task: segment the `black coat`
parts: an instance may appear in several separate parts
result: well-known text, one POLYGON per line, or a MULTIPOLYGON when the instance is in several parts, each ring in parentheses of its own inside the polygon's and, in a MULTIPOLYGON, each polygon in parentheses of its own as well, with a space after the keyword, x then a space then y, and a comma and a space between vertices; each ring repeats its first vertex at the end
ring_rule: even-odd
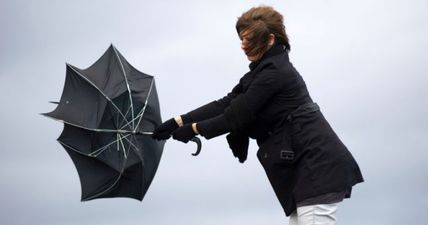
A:
POLYGON ((276 44, 258 61, 250 64, 250 71, 241 78, 239 82, 227 96, 203 106, 182 116, 184 122, 198 122, 197 128, 204 137, 211 138, 229 132, 228 141, 235 155, 243 162, 246 157, 249 137, 256 139, 259 146, 257 155, 286 214, 290 215, 296 207, 296 203, 306 199, 328 193, 350 191, 356 183, 363 182, 363 178, 357 163, 323 116, 317 104, 313 103, 302 78, 289 61, 288 54, 282 45, 276 44))

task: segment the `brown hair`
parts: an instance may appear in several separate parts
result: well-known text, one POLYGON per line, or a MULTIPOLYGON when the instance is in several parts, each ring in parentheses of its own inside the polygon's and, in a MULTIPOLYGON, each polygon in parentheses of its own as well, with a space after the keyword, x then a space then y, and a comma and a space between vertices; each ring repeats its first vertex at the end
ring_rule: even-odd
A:
POLYGON ((289 40, 285 31, 285 27, 283 21, 283 16, 279 13, 269 6, 261 6, 257 7, 254 7, 247 11, 242 14, 238 19, 236 25, 236 29, 241 39, 245 36, 249 42, 249 53, 252 55, 263 55, 268 48, 268 43, 270 33, 271 34, 275 35, 275 42, 280 42, 278 43, 283 44, 288 51, 290 50, 289 40))

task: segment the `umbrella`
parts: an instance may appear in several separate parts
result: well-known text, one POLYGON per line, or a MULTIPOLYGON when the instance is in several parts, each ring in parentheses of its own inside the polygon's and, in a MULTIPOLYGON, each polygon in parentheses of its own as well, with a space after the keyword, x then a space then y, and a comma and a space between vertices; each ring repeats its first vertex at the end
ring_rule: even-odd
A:
MULTIPOLYGON (((116 48, 112 44, 103 55, 92 66, 83 70, 69 64, 66 65, 66 77, 63 92, 59 102, 51 102, 58 105, 52 112, 42 114, 46 116, 64 123, 64 129, 57 140, 66 150, 75 165, 79 175, 82 191, 82 202, 98 198, 127 197, 142 200, 155 175, 163 151, 164 141, 157 141, 151 138, 152 130, 161 123, 159 104, 154 77, 139 71, 129 64, 116 48)), ((197 155, 200 150, 200 141, 195 139, 198 143, 197 155)))

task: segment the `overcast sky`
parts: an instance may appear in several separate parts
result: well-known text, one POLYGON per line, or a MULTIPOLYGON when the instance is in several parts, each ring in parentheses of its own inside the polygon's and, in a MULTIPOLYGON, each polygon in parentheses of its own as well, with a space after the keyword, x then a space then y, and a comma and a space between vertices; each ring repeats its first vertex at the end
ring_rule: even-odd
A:
POLYGON ((366 181, 354 188, 352 198, 341 203, 338 214, 339 224, 358 225, 383 225, 426 224, 424 215, 428 206, 428 164, 428 92, 427 63, 428 41, 428 0, 364 0, 354 1, 332 0, 259 1, 239 0, 198 1, 194 0, 172 1, 105 1, 47 1, 0 0, 0 136, 0 225, 68 225, 121 224, 132 225, 245 224, 252 225, 261 224, 280 225, 288 223, 261 166, 256 157, 257 145, 252 142, 247 162, 241 165, 232 155, 223 136, 204 142, 202 152, 197 158, 190 155, 195 149, 194 145, 168 141, 156 176, 143 202, 127 199, 108 199, 80 202, 80 185, 77 172, 67 153, 56 140, 62 130, 62 124, 38 115, 55 107, 47 101, 59 101, 64 83, 66 62, 81 68, 90 66, 113 43, 134 67, 155 77, 164 121, 225 95, 248 69, 248 62, 241 50, 234 26, 238 16, 251 7, 265 4, 273 6, 284 15, 286 27, 291 41, 290 59, 305 79, 313 99, 321 106, 324 114, 359 163, 366 181))

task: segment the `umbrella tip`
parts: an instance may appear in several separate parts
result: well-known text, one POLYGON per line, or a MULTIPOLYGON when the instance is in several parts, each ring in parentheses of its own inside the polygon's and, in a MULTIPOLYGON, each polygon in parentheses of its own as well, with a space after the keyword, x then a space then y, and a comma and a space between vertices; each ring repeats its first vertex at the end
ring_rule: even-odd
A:
POLYGON ((70 68, 74 70, 78 69, 78 68, 66 62, 66 67, 69 68, 70 68))
POLYGON ((39 113, 39 115, 49 118, 53 119, 52 118, 49 114, 50 113, 39 113))

